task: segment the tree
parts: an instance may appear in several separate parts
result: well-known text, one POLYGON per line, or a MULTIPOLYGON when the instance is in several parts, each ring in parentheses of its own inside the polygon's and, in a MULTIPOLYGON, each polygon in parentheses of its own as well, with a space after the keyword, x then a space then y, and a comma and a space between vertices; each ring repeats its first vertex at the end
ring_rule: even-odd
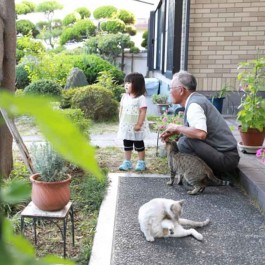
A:
POLYGON ((111 19, 101 22, 100 27, 100 29, 109 33, 114 33, 114 34, 119 32, 123 32, 125 28, 125 24, 122 20, 118 19, 111 19))
POLYGON ((87 18, 88 18, 92 15, 91 14, 90 10, 85 7, 82 7, 78 8, 74 11, 78 13, 79 13, 82 19, 87 18))
POLYGON ((123 70, 124 52, 126 48, 131 48, 135 45, 134 44, 130 39, 130 37, 126 34, 101 34, 91 38, 86 42, 86 48, 88 53, 96 53, 100 54, 100 56, 109 61, 112 63, 115 63, 115 58, 120 54, 122 54, 122 61, 121 70, 123 70))
POLYGON ((136 19, 133 13, 132 13, 126 10, 122 9, 120 10, 119 10, 117 14, 117 18, 121 20, 126 24, 135 24, 136 20, 136 19))
POLYGON ((80 41, 91 36, 95 34, 96 28, 96 27, 91 20, 87 19, 83 19, 78 21, 71 27, 68 27, 64 30, 63 31, 60 37, 60 44, 63 45, 67 43, 69 41, 80 41))
POLYGON ((145 31, 144 32, 142 36, 143 39, 141 43, 141 46, 147 49, 148 45, 148 31, 147 30, 145 31))
MULTIPOLYGON (((39 12, 44 12, 47 18, 47 27, 43 27, 42 30, 42 34, 41 32, 40 37, 46 41, 47 40, 49 45, 50 45, 53 49, 55 44, 54 42, 54 38, 58 36, 61 33, 57 31, 54 31, 54 27, 53 20, 54 11, 57 10, 63 9, 63 5, 62 5, 55 1, 45 1, 36 6, 36 11, 39 12)), ((57 25, 55 22, 55 26, 57 26, 57 25)))
POLYGON ((36 28, 35 24, 33 23, 29 20, 24 20, 25 19, 21 20, 17 20, 16 25, 17 34, 25 35, 32 34, 33 37, 36 37, 39 32, 36 28))
POLYGON ((16 4, 15 6, 16 14, 19 15, 26 14, 30 13, 34 11, 36 7, 35 4, 29 1, 23 1, 19 4, 16 4))
POLYGON ((108 18, 114 17, 112 16, 117 13, 117 8, 113 6, 109 6, 111 5, 107 6, 103 6, 99 7, 98 8, 94 10, 93 15, 95 19, 108 18))
MULTIPOLYGON (((0 0, 0 80, 1 90, 4 89, 14 93, 15 87, 15 79, 16 51, 16 44, 15 9, 15 5, 14 0, 0 0)), ((13 165, 12 146, 13 140, 7 126, 3 122, 2 117, 0 113, 0 175, 4 177, 8 177, 12 169, 13 165)))

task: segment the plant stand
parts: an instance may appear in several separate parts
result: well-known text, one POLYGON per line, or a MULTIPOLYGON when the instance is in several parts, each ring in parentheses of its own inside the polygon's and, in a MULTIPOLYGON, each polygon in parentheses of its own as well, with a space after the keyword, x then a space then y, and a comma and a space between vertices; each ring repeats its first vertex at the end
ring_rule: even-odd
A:
POLYGON ((21 215, 21 233, 24 234, 24 218, 32 218, 33 220, 34 238, 34 242, 36 246, 37 244, 36 221, 40 219, 47 219, 56 225, 59 229, 61 233, 63 241, 64 251, 64 255, 63 253, 64 259, 66 256, 66 241, 67 223, 68 215, 70 215, 71 224, 72 236, 72 245, 74 246, 75 242, 74 241, 74 212, 72 202, 69 202, 62 210, 58 211, 43 211, 36 207, 34 203, 31 201, 22 212, 21 215), (63 220, 63 227, 61 228, 58 223, 54 221, 54 219, 57 221, 63 220))

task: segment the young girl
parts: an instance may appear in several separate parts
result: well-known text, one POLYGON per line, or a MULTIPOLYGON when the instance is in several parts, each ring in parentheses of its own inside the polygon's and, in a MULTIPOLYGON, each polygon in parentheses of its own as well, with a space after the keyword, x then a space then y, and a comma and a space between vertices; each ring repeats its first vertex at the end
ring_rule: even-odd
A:
POLYGON ((123 139, 125 155, 125 159, 121 165, 120 164, 119 170, 126 171, 132 169, 131 157, 133 148, 138 152, 138 159, 135 169, 137 171, 142 171, 146 169, 145 162, 145 147, 143 139, 149 132, 149 128, 148 123, 146 118, 147 106, 145 95, 146 91, 145 87, 145 83, 143 75, 139 73, 129 73, 125 78, 125 87, 126 93, 122 96, 120 104, 120 111, 119 116, 120 120, 118 134, 118 138, 123 139))

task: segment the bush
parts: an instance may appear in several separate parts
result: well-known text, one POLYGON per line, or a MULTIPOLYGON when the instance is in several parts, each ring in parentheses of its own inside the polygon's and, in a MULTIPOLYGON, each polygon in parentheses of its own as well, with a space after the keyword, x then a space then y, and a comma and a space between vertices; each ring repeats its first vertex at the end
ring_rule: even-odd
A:
POLYGON ((71 13, 71 14, 66 15, 63 20, 62 23, 64 26, 67 26, 76 22, 77 21, 77 17, 75 13, 71 13))
POLYGON ((45 48, 43 44, 39 41, 34 39, 30 39, 32 38, 28 36, 22 36, 24 37, 19 37, 17 38, 16 55, 16 60, 18 63, 21 59, 23 57, 26 55, 35 55, 45 50, 45 48))
POLYGON ((109 89, 113 93, 113 97, 116 101, 120 102, 122 94, 124 93, 124 87, 120 85, 117 85, 115 81, 114 81, 112 76, 110 72, 106 71, 102 71, 104 72, 100 72, 98 77, 97 80, 97 84, 100 85, 105 88, 109 89))
POLYGON ((119 32, 124 32, 125 28, 125 24, 122 20, 118 19, 112 19, 105 21, 100 24, 100 26, 101 30, 106 31, 106 32, 115 34, 119 32))
POLYGON ((90 139, 90 133, 89 129, 91 128, 92 122, 90 119, 85 118, 85 116, 81 109, 64 109, 66 110, 62 110, 63 114, 64 114, 71 120, 73 124, 75 124, 84 135, 89 139, 90 139))
POLYGON ((114 80, 115 81, 119 84, 123 83, 124 77, 124 73, 114 66, 105 60, 96 55, 85 55, 87 56, 79 55, 81 56, 76 56, 72 57, 72 58, 74 62, 74 67, 77 67, 81 69, 85 74, 87 78, 88 83, 91 84, 95 83, 98 76, 100 72, 105 71, 106 71, 110 72, 114 80))
POLYGON ((29 20, 19 20, 17 21, 16 22, 16 28, 17 34, 27 35, 32 34, 33 37, 36 37, 39 33, 39 31, 37 30, 35 25, 29 20))
POLYGON ((24 93, 27 94, 41 95, 48 96, 61 96, 61 87, 57 84, 54 82, 50 80, 40 80, 35 82, 34 82, 29 85, 24 89, 24 93))
POLYGON ((25 70, 24 65, 20 64, 16 66, 16 88, 20 89, 24 89, 25 87, 29 85, 30 81, 28 77, 28 72, 25 70))
POLYGON ((136 20, 135 15, 133 13, 123 9, 119 10, 119 11, 117 15, 117 18, 121 20, 126 24, 135 24, 136 20))
POLYGON ((98 8, 94 10, 93 15, 95 19, 106 18, 111 18, 116 12, 117 14, 117 8, 113 6, 109 6, 111 5, 107 6, 103 6, 99 7, 98 8))
POLYGON ((91 119, 94 121, 107 121, 116 119, 118 115, 118 104, 113 98, 112 100, 113 94, 109 90, 97 84, 96 84, 85 87, 79 88, 75 93, 72 98, 72 107, 81 109, 84 113, 86 117, 91 119))
POLYGON ((65 29, 62 33, 60 37, 60 44, 63 45, 67 43, 69 41, 79 41, 92 35, 95 34, 96 27, 91 20, 87 19, 82 19, 84 20, 80 20, 73 25, 72 27, 68 28, 65 29))
POLYGON ((72 98, 76 92, 78 88, 69 88, 71 89, 63 90, 62 91, 62 95, 61 99, 60 108, 64 109, 69 108, 71 108, 72 102, 72 98))
POLYGON ((134 27, 136 26, 130 25, 126 25, 125 28, 125 32, 129 34, 131 36, 135 36, 137 32, 136 28, 134 27))
POLYGON ((81 18, 81 19, 88 18, 92 15, 91 14, 90 10, 85 7, 82 7, 78 8, 74 11, 80 14, 81 18))

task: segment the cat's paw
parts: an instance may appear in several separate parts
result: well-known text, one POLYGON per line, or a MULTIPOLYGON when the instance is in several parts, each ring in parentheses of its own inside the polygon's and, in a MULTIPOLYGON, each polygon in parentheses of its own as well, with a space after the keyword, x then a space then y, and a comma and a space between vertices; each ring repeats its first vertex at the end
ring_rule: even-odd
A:
POLYGON ((203 239, 203 235, 199 233, 195 235, 197 236, 195 238, 200 241, 204 240, 203 239))
POLYGON ((171 180, 169 180, 166 184, 170 186, 174 185, 173 184, 173 181, 171 180))
POLYGON ((208 217, 203 223, 204 226, 208 225, 210 223, 210 219, 208 217))
POLYGON ((155 238, 154 240, 154 237, 150 236, 145 238, 147 239, 146 240, 149 242, 154 242, 155 238))

